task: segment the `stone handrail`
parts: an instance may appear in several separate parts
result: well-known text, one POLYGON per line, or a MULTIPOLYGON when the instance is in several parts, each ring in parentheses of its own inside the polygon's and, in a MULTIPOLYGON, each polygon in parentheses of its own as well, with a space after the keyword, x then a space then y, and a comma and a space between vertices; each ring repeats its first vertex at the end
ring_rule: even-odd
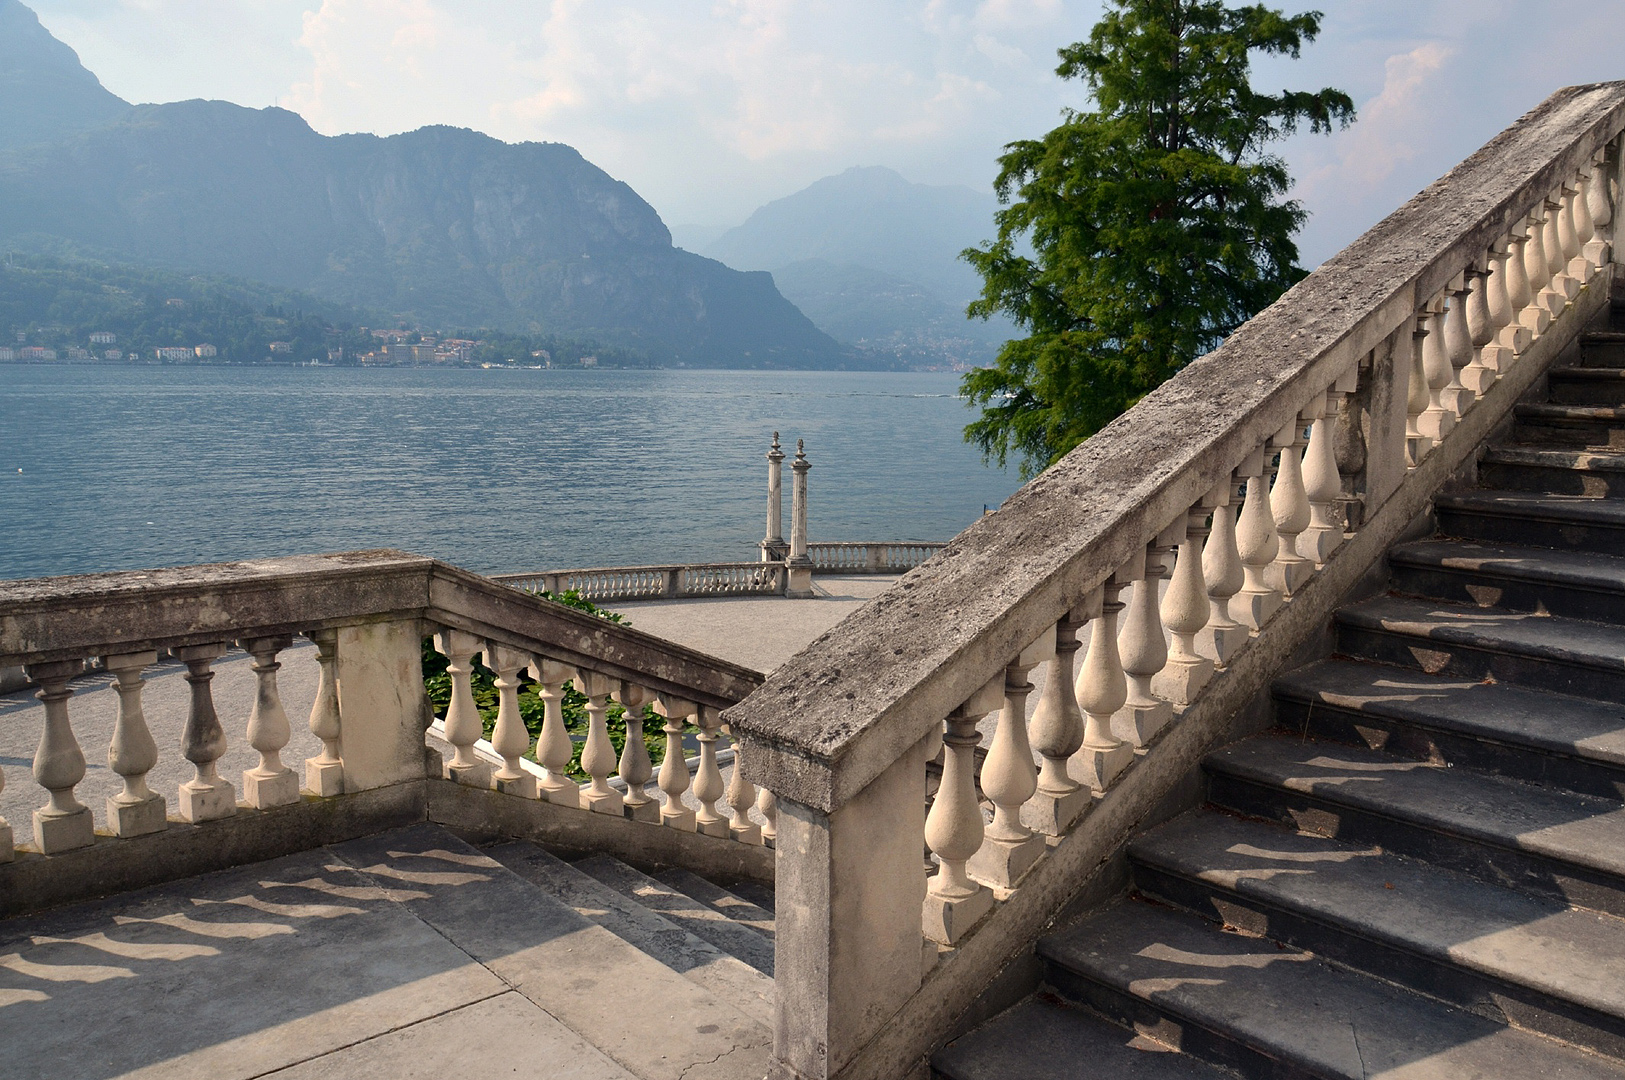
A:
MULTIPOLYGON (((455 754, 430 774, 571 812, 593 812, 760 847, 764 830, 748 818, 755 807, 772 823, 772 797, 747 786, 738 769, 725 792, 717 756, 721 708, 741 700, 762 682, 759 673, 435 561, 395 551, 372 551, 148 571, 0 582, 0 665, 21 665, 39 686, 45 720, 32 772, 46 799, 32 821, 32 845, 15 845, 12 827, 0 819, 0 865, 5 875, 25 874, 29 888, 0 889, 0 909, 68 898, 73 889, 48 880, 54 856, 67 857, 80 881, 96 877, 80 855, 125 867, 107 879, 133 885, 212 867, 203 844, 168 835, 171 811, 192 824, 263 813, 276 819, 287 850, 326 841, 325 828, 362 828, 368 811, 325 809, 323 802, 356 798, 396 813, 424 813, 425 735, 432 723, 421 670, 423 639, 430 635, 447 660, 453 692, 442 735, 455 754), (70 683, 89 660, 99 660, 117 681, 118 713, 107 760, 125 784, 101 814, 74 798, 87 764, 73 729, 70 683), (163 650, 186 663, 192 693, 179 750, 196 770, 171 801, 145 783, 160 757, 142 710, 143 673, 163 650), (309 726, 324 748, 298 772, 280 759, 292 731, 277 688, 278 656, 299 634, 316 643, 320 675, 309 726), (214 663, 235 646, 251 654, 259 690, 246 718, 219 716, 210 688, 214 663), (474 752, 485 733, 470 683, 476 654, 495 672, 500 707, 489 745, 502 759, 495 767, 474 752), (591 779, 580 786, 565 773, 573 753, 560 708, 567 682, 586 696, 589 729, 581 766, 591 779), (517 703, 523 670, 539 684, 546 716, 536 751, 540 772, 522 760, 531 746, 517 703), (658 779, 664 805, 643 794, 653 770, 639 730, 650 707, 662 722, 668 753, 658 779), (245 738, 260 760, 236 782, 217 771, 227 742, 245 738), (618 761, 605 727, 611 697, 623 705, 630 736, 618 761), (685 760, 681 739, 696 727, 701 750, 697 771, 685 760), (151 846, 157 841, 186 850, 184 858, 151 846), (682 802, 691 787, 702 808, 697 813, 682 802)), ((575 833, 603 835, 603 826, 574 827, 575 833)), ((230 863, 230 842, 212 855, 230 863)), ((672 843, 652 836, 648 841, 670 853, 672 843)))
POLYGON ((571 591, 590 601, 673 599, 741 595, 784 595, 786 588, 786 572, 783 562, 744 562, 591 568, 530 573, 493 575, 491 579, 527 591, 559 595, 571 591))
POLYGON ((817 572, 838 574, 880 574, 903 573, 923 563, 946 545, 941 542, 811 542, 807 544, 807 554, 817 572))
POLYGON ((772 674, 762 688, 727 713, 747 775, 779 797, 778 885, 784 896, 778 920, 776 1077, 816 1078, 906 1075, 1101 861, 1196 763, 1222 722, 1260 693, 1290 651, 1324 623, 1334 603, 1376 560, 1607 300, 1615 270, 1607 238, 1617 191, 1625 82, 1570 88, 1555 94, 1038 478, 916 570, 772 674), (978 779, 973 773, 979 721, 997 710, 999 719, 978 779), (1038 710, 1027 723, 1028 672, 1048 666, 1038 710), (942 780, 926 816, 926 761, 942 755, 942 780), (940 867, 929 879, 919 866, 923 844, 940 867), (1073 670, 1085 626, 1089 650, 1073 670), (985 827, 979 798, 995 807, 985 827))

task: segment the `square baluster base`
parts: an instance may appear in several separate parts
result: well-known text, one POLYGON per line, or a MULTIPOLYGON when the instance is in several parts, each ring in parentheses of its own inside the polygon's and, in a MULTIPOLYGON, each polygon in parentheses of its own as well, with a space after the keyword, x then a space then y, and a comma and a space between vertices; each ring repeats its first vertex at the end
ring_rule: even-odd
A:
POLYGON ((968 897, 956 898, 944 898, 928 893, 923 904, 923 932, 931 942, 952 946, 988 914, 994 907, 995 899, 990 889, 982 887, 968 897))
POLYGON ((624 816, 624 801, 620 793, 613 790, 597 792, 588 789, 581 792, 581 798, 585 808, 591 811, 616 816, 624 816))
POLYGON ((1043 835, 1033 834, 1020 841, 1006 841, 988 837, 974 856, 967 862, 967 870, 972 877, 988 885, 1003 888, 1011 887, 1035 864, 1047 848, 1043 835))
POLYGON ((729 838, 730 832, 728 818, 718 816, 715 820, 707 821, 696 817, 696 831, 701 834, 723 839, 729 838))
POLYGON ((697 832, 697 823, 695 811, 679 804, 677 808, 673 809, 663 805, 660 812, 660 823, 664 826, 687 832, 697 832))
POLYGON ((499 775, 493 777, 493 788, 499 792, 527 799, 538 799, 539 790, 537 778, 527 773, 522 773, 516 777, 506 778, 499 775))
POLYGON ((1251 636, 1247 627, 1238 624, 1227 627, 1216 627, 1210 626, 1199 632, 1196 638, 1197 650, 1203 655, 1215 660, 1218 665, 1224 665, 1251 636))
POLYGON ((344 793, 343 767, 341 762, 323 762, 316 759, 307 759, 305 771, 305 787, 310 793, 322 797, 329 797, 344 793))
POLYGON ((730 825, 729 832, 730 837, 737 842, 752 845, 760 845, 762 841, 761 831, 759 826, 752 824, 744 828, 735 828, 730 825))
POLYGON ((1151 686, 1154 694, 1175 705, 1188 705, 1213 676, 1214 664, 1211 659, 1199 657, 1174 657, 1152 680, 1151 686))
POLYGON ((251 807, 262 809, 299 802, 300 797, 298 779, 290 769, 284 769, 279 773, 268 775, 257 774, 253 769, 243 773, 243 789, 244 801, 251 807))
POLYGON ((581 808, 581 789, 574 783, 566 778, 539 779, 538 788, 539 797, 552 804, 577 809, 581 808))
POLYGON ((1458 378, 1464 382, 1462 386, 1445 388, 1441 393, 1441 401, 1445 408, 1453 412, 1458 418, 1465 414, 1468 408, 1477 398, 1475 388, 1466 384, 1472 377, 1472 371, 1465 367, 1458 371, 1458 378))
POLYGON ((1112 734, 1134 747, 1145 746, 1172 721, 1173 715, 1172 705, 1165 701, 1159 701, 1150 706, 1126 706, 1113 716, 1111 723, 1112 734))
POLYGON ((1124 741, 1109 749, 1085 746, 1072 758, 1076 764, 1072 770, 1072 774, 1095 792, 1104 792, 1133 760, 1133 747, 1124 741))
POLYGON ((459 765, 449 762, 445 766, 445 778, 464 785, 488 789, 491 785, 491 765, 479 761, 470 765, 459 765))
POLYGON ((10 824, 0 820, 0 864, 8 863, 14 860, 15 856, 14 834, 10 824))
POLYGON ((88 846, 94 842, 94 828, 93 815, 87 806, 77 811, 60 815, 48 815, 39 810, 33 812, 33 828, 36 845, 43 854, 49 855, 88 846))
POLYGON ((643 802, 634 804, 623 800, 625 816, 630 819, 650 823, 657 824, 661 821, 660 805, 656 800, 646 798, 643 802))
POLYGON ((160 832, 167 828, 167 806, 163 797, 155 793, 138 802, 122 803, 110 796, 106 801, 106 813, 108 825, 113 834, 120 837, 130 837, 160 832))
POLYGON ((1231 598, 1231 617, 1246 628, 1253 630, 1259 630, 1281 606, 1282 602, 1279 593, 1272 589, 1264 592, 1249 592, 1244 589, 1231 598))
POLYGON ((1593 239, 1586 244, 1582 253, 1584 258, 1594 265, 1600 266, 1608 261, 1609 255, 1609 247, 1608 242, 1600 239, 1593 239))
POLYGON ((1092 792, 1087 786, 1080 786, 1072 791, 1058 795, 1040 790, 1022 807, 1021 819, 1023 824, 1036 832, 1051 836, 1061 836, 1092 804, 1092 792))
POLYGON ((179 786, 177 813, 182 819, 194 823, 223 818, 234 814, 237 810, 234 787, 226 780, 217 780, 212 786, 194 780, 179 786))

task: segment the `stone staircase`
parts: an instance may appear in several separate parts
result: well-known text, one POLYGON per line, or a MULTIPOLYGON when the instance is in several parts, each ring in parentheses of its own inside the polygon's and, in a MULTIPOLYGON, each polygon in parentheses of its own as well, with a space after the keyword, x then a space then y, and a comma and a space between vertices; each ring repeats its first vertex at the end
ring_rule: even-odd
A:
POLYGON ((1039 941, 1044 989, 935 1054, 934 1073, 955 1080, 1247 1077, 1625 1077, 1625 491, 1625 333, 1609 331, 1582 338, 1581 365, 1551 371, 1548 401, 1518 406, 1510 440, 1483 453, 1479 489, 1437 497, 1438 535, 1390 551, 1390 593, 1348 605, 1335 616, 1336 656, 1283 675, 1274 684, 1275 728, 1206 758, 1207 804, 1141 835, 1128 849, 1132 886, 1127 899, 1039 941))
POLYGON ((724 888, 683 870, 649 876, 605 854, 568 863, 525 841, 476 849, 439 826, 426 824, 0 924, 0 1019, 7 1034, 3 1073, 9 1076, 346 1078, 547 1076, 580 1080, 759 1080, 768 1069, 773 1002, 773 897, 771 889, 745 882, 724 888))

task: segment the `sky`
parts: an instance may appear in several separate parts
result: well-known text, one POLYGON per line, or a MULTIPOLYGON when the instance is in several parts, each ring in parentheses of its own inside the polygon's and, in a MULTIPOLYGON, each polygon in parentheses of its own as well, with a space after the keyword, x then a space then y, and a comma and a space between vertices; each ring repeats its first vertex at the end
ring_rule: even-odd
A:
MULTIPOLYGON (((43 23, 117 94, 138 103, 206 97, 296 110, 320 133, 395 133, 437 123, 474 128, 504 140, 563 141, 639 192, 671 225, 738 225, 758 206, 853 165, 887 165, 914 181, 990 188, 1001 146, 1053 128, 1064 108, 1089 105, 1082 85, 1055 77, 1056 48, 1086 37, 1105 5, 1100 0, 31 0, 43 23)), ((1311 218, 1299 242, 1305 266, 1324 260, 1560 86, 1625 77, 1625 3, 1492 0, 1323 0, 1323 33, 1298 59, 1257 60, 1253 84, 1261 90, 1341 88, 1354 97, 1361 120, 1333 137, 1298 136, 1280 144, 1311 218)))

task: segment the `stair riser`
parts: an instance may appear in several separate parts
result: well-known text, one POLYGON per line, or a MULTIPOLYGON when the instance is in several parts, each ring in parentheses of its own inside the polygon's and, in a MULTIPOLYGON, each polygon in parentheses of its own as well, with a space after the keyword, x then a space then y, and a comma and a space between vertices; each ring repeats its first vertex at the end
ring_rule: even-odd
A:
POLYGON ((1493 650, 1485 647, 1441 642, 1410 635, 1341 624, 1338 628, 1339 650, 1346 655, 1360 657, 1435 674, 1477 680, 1492 678, 1500 682, 1609 701, 1625 703, 1625 672, 1493 650))
POLYGON ((1436 511, 1441 533, 1454 537, 1500 543, 1527 544, 1565 550, 1625 556, 1625 529, 1606 525, 1545 521, 1519 517, 1440 507, 1436 511))
POLYGON ((1521 612, 1544 612, 1552 615, 1606 623, 1625 623, 1625 594, 1603 592, 1577 585, 1553 582, 1532 582, 1501 576, 1489 571, 1410 565, 1395 561, 1390 565, 1393 591, 1406 595, 1521 612))
POLYGON ((1319 702, 1310 705, 1299 700, 1277 697, 1275 704, 1277 726, 1312 737, 1376 749, 1406 758, 1475 769, 1577 793, 1625 801, 1625 768, 1551 753, 1543 750, 1482 739, 1386 716, 1376 716, 1319 702))
POLYGON ((1061 996, 1091 1009, 1117 1024, 1131 1028, 1191 1056, 1250 1077, 1267 1077, 1271 1080, 1327 1080, 1324 1071, 1307 1069, 1290 1060, 1270 1056, 1238 1039, 1186 1019, 1152 1003, 1046 958, 1045 982, 1061 996))
POLYGON ((1496 884, 1513 887, 1574 905, 1615 915, 1625 915, 1625 880, 1552 858, 1513 849, 1473 837, 1339 803, 1334 800, 1266 785, 1246 778, 1216 772, 1209 775, 1209 801, 1215 805, 1248 815, 1277 821, 1300 831, 1407 855, 1496 884))
POLYGON ((1625 379, 1576 379, 1553 375, 1549 383, 1551 402, 1561 404, 1571 404, 1617 406, 1625 405, 1625 379))
POLYGON ((1479 465, 1479 479, 1484 487, 1504 490, 1590 497, 1625 497, 1625 473, 1485 461, 1479 465))
POLYGON ((1625 342, 1583 342, 1581 350, 1581 366, 1592 367, 1620 368, 1625 367, 1625 342))
POLYGON ((1358 926, 1335 925, 1207 882, 1164 871, 1133 858, 1133 883, 1142 893, 1244 931, 1282 942, 1487 1016, 1562 1039, 1602 1053, 1625 1057, 1625 1020, 1544 993, 1456 965, 1447 958, 1421 955, 1368 937, 1358 926))
POLYGON ((1605 447, 1613 449, 1625 449, 1625 428, 1618 428, 1592 421, 1560 421, 1548 419, 1519 421, 1513 432, 1514 442, 1527 445, 1573 449, 1592 447, 1605 447))

